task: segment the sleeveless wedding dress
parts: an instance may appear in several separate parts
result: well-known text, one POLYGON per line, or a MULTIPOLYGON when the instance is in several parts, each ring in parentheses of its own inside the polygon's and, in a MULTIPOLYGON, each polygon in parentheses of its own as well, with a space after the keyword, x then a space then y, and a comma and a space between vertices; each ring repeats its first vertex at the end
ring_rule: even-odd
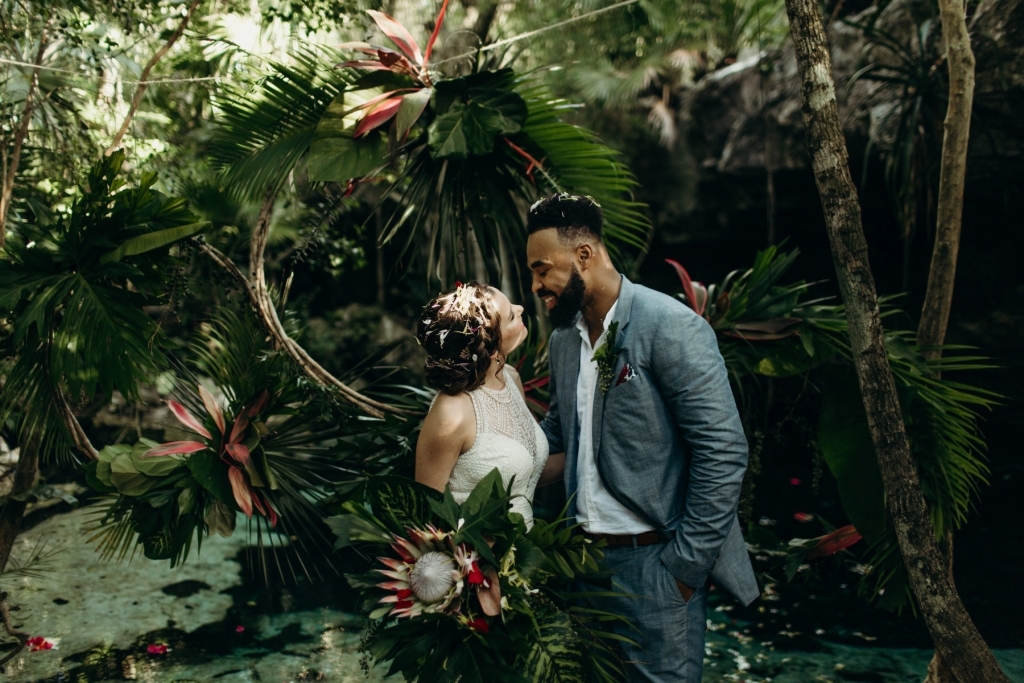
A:
POLYGON ((478 482, 495 468, 499 470, 506 486, 513 481, 511 510, 523 516, 528 529, 532 527, 534 519, 532 505, 535 490, 549 455, 547 439, 528 407, 507 367, 504 371, 505 387, 501 390, 494 390, 484 387, 468 392, 473 404, 476 417, 476 436, 472 447, 458 458, 448 481, 454 499, 459 503, 464 502, 478 482))

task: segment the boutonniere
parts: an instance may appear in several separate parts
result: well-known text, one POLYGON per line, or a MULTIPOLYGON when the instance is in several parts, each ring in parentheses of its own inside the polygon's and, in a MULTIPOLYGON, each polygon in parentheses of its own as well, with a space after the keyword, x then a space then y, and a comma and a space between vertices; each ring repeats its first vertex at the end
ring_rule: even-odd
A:
POLYGON ((602 394, 606 394, 610 388, 614 374, 614 367, 617 355, 621 352, 621 349, 615 349, 615 343, 619 321, 613 321, 608 328, 604 342, 594 352, 592 359, 598 363, 598 385, 602 394))

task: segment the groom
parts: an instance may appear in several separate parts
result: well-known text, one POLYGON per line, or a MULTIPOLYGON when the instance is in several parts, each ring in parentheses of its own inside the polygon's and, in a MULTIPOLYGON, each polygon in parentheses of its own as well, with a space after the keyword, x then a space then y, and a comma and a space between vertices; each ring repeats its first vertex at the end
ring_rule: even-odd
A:
POLYGON ((547 306, 555 330, 550 339, 550 411, 541 425, 553 452, 566 452, 564 478, 571 514, 593 540, 606 540, 605 557, 615 575, 616 589, 630 597, 602 598, 594 607, 624 615, 642 632, 623 628, 619 632, 640 645, 623 645, 630 681, 699 683, 704 659, 705 613, 709 578, 747 605, 759 594, 736 513, 747 457, 747 444, 714 332, 703 319, 674 298, 632 283, 614 269, 602 239, 602 212, 593 199, 562 193, 540 201, 529 211, 527 255, 535 292, 547 306), (608 359, 603 369, 593 358, 596 351, 608 359), (614 345, 601 351, 615 329, 614 345))

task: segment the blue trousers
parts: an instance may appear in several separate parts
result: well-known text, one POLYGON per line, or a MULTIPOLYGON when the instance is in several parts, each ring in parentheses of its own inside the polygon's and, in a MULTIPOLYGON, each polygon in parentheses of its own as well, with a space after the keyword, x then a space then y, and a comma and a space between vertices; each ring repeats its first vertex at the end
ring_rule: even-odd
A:
POLYGON ((613 573, 614 590, 629 597, 589 597, 588 602, 595 608, 627 617, 639 631, 617 622, 610 622, 614 632, 631 639, 639 644, 620 643, 630 683, 700 683, 702 676, 706 622, 707 585, 698 588, 688 602, 684 600, 672 575, 658 558, 666 545, 656 544, 648 546, 604 548, 605 560, 613 573))

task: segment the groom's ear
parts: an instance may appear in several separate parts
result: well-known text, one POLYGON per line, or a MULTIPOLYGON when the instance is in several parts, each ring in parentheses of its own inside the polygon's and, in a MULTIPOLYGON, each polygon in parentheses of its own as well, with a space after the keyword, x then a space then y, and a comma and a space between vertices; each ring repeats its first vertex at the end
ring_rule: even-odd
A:
POLYGON ((591 266, 594 260, 595 252, 593 246, 587 242, 583 242, 576 248, 576 254, 581 266, 581 270, 585 270, 591 266))

